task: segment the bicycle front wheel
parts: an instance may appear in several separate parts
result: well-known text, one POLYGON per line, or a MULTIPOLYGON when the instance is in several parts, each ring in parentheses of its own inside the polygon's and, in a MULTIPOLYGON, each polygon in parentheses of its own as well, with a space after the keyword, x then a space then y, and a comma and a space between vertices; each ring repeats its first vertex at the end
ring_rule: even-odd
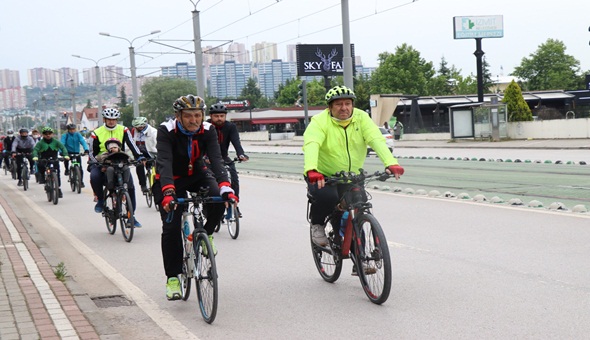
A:
POLYGON ((121 230, 124 238, 126 242, 130 242, 133 238, 134 232, 134 226, 135 224, 133 207, 129 193, 125 191, 120 193, 118 202, 120 205, 119 215, 120 221, 121 230))
POLYGON ((116 214, 116 198, 112 195, 105 192, 104 207, 103 214, 108 232, 112 235, 116 232, 117 219, 116 214))
POLYGON ((74 168, 72 165, 68 179, 70 183, 71 191, 74 192, 76 191, 76 181, 75 176, 76 176, 74 172, 74 168))
POLYGON ((389 249, 384 233, 378 221, 373 215, 367 214, 363 214, 357 217, 356 223, 357 232, 354 249, 357 269, 359 278, 366 294, 370 301, 376 304, 382 304, 387 300, 390 293, 392 277, 390 256, 389 249))
POLYGON ((52 200, 54 205, 57 205, 59 200, 59 184, 57 174, 56 172, 52 172, 51 176, 52 178, 52 189, 51 187, 52 195, 52 200))
POLYGON ((237 203, 230 204, 226 210, 226 215, 224 218, 228 228, 228 231, 232 239, 237 239, 238 235, 239 237, 240 225, 239 216, 237 210, 237 203))
POLYGON ((191 284, 191 280, 194 275, 193 268, 193 264, 189 262, 193 260, 191 255, 192 247, 192 243, 185 238, 183 233, 183 257, 182 272, 179 279, 181 287, 182 300, 187 301, 190 295, 191 284))
POLYGON ((23 167, 21 175, 23 186, 24 191, 27 191, 28 189, 29 171, 29 165, 27 164, 23 164, 23 167))
MULTIPOLYGON (((313 258, 317 269, 320 275, 326 282, 332 283, 339 279, 342 268, 342 259, 335 252, 335 251, 328 246, 322 247, 315 244, 312 239, 312 232, 310 226, 310 240, 313 258)), ((333 230, 331 223, 327 223, 325 230, 331 244, 333 243, 333 239, 336 231, 333 230)))
POLYGON ((53 199, 53 195, 52 186, 53 188, 52 178, 51 176, 46 174, 45 177, 45 183, 44 187, 46 194, 48 202, 51 202, 53 199))
POLYGON ((81 193, 82 179, 81 169, 80 166, 75 166, 74 168, 75 178, 76 187, 76 191, 79 195, 81 193))
POLYGON ((196 238, 193 243, 195 253, 196 287, 200 310, 205 321, 209 324, 213 322, 216 316, 218 299, 218 289, 217 274, 214 254, 210 243, 208 237, 205 233, 198 233, 196 238))

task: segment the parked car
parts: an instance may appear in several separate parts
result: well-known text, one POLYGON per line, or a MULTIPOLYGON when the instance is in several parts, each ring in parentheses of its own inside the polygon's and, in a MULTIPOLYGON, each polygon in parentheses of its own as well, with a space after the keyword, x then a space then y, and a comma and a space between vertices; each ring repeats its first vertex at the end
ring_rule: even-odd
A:
MULTIPOLYGON (((379 127, 380 130, 383 136, 385 137, 387 146, 391 153, 392 151, 393 153, 394 143, 394 138, 391 134, 387 129, 383 127, 379 127)), ((372 151, 374 151, 369 147, 371 146, 367 146, 367 155, 372 151)))

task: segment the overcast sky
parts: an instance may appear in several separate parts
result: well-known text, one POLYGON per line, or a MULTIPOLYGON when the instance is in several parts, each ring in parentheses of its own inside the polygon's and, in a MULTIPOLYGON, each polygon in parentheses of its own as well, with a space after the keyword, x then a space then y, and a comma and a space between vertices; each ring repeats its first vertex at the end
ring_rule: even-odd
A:
MULTIPOLYGON (((453 16, 502 15, 504 20, 504 38, 483 39, 483 49, 493 75, 508 75, 520 62, 523 57, 527 57, 549 38, 558 39, 564 42, 567 48, 566 52, 580 61, 583 70, 590 70, 590 0, 541 1, 537 0, 416 0, 349 0, 351 27, 351 41, 355 46, 355 54, 361 57, 365 66, 377 66, 378 53, 395 51, 396 46, 407 43, 419 51, 424 59, 434 62, 436 69, 443 55, 448 63, 462 70, 463 76, 475 72, 475 39, 453 40, 453 16)), ((0 6, 0 69, 20 70, 22 86, 27 85, 26 70, 35 67, 55 68, 68 67, 81 69, 95 66, 94 62, 71 57, 75 54, 96 60, 114 53, 122 55, 100 61, 100 66, 115 65, 129 69, 128 42, 99 35, 101 31, 130 39, 158 30, 162 32, 153 36, 135 40, 136 53, 145 53, 151 57, 136 56, 137 75, 144 75, 178 62, 194 62, 194 54, 176 54, 179 50, 148 42, 150 38, 193 51, 192 3, 188 0, 2 0, 0 6)), ((265 41, 278 43, 279 58, 286 59, 286 44, 342 43, 341 13, 340 0, 201 0, 196 7, 200 12, 203 46, 220 44, 231 40, 245 44, 249 50, 254 43, 265 41)))

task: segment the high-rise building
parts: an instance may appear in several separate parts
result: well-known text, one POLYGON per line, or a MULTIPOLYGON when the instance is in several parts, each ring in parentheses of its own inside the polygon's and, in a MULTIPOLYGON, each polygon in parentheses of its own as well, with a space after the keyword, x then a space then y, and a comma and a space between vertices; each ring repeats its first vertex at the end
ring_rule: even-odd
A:
POLYGON ((275 59, 278 59, 277 51, 277 47, 276 43, 264 42, 260 42, 262 43, 257 43, 252 46, 252 61, 254 64, 261 63, 266 63, 270 62, 275 59))
POLYGON ((185 62, 183 63, 178 63, 174 66, 161 67, 162 75, 163 77, 176 78, 188 79, 196 82, 196 68, 194 65, 190 65, 185 62))
POLYGON ((20 87, 14 87, 12 88, 0 88, 0 110, 13 109, 21 109, 26 107, 26 98, 25 89, 20 87))
POLYGON ((20 78, 19 71, 17 70, 1 69, 0 72, 0 89, 12 88, 16 88, 20 87, 20 78))
POLYGON ((286 46, 287 52, 287 62, 295 62, 297 61, 296 44, 291 44, 286 46))
POLYGON ((44 68, 36 68, 28 70, 28 80, 29 86, 42 88, 61 87, 68 87, 72 85, 72 79, 75 85, 79 84, 78 70, 66 67, 55 70, 44 68))
POLYGON ((250 55, 249 51, 245 49, 245 44, 239 43, 234 42, 228 46, 226 53, 225 60, 233 60, 240 64, 245 64, 250 62, 250 55))
POLYGON ((233 99, 239 97, 243 88, 246 86, 247 81, 252 75, 252 68, 250 63, 243 64, 239 64, 234 61, 226 61, 222 64, 216 65, 211 65, 210 70, 209 95, 221 99, 229 98, 233 99))
POLYGON ((268 98, 274 97, 275 92, 278 91, 280 85, 285 84, 287 80, 292 79, 297 77, 297 66, 295 62, 284 62, 280 59, 275 59, 268 63, 259 63, 256 65, 258 76, 258 85, 263 95, 268 98))

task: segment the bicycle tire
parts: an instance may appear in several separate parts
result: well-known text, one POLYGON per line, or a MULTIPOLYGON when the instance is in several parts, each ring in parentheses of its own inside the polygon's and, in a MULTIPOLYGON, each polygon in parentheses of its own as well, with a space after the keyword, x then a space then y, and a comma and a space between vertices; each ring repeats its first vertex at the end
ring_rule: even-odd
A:
POLYGON ((76 184, 74 170, 73 172, 74 168, 72 165, 70 168, 70 172, 68 178, 70 185, 72 193, 76 191, 76 184))
POLYGON ((57 174, 56 172, 52 172, 51 174, 52 180, 52 190, 51 188, 52 194, 52 200, 54 205, 57 205, 59 201, 59 184, 57 174))
POLYGON ((6 165, 6 158, 4 161, 3 167, 4 171, 4 175, 7 175, 8 171, 8 169, 6 165))
POLYGON ((383 304, 388 298, 390 293, 392 280, 391 263, 389 248, 383 231, 378 221, 373 215, 365 213, 357 216, 355 223, 357 234, 357 238, 354 249, 356 266, 359 278, 364 291, 370 301, 376 304, 383 304))
POLYGON ((11 171, 12 179, 17 179, 17 171, 15 162, 17 161, 12 161, 11 164, 11 169, 10 169, 11 171))
POLYGON ((81 187, 82 179, 81 170, 80 166, 76 166, 78 165, 74 166, 75 180, 76 187, 76 191, 79 195, 81 192, 81 187))
POLYGON ((48 202, 50 202, 53 200, 52 189, 53 185, 52 183, 52 179, 51 175, 45 175, 45 180, 46 182, 44 188, 45 189, 48 202))
POLYGON ((111 195, 107 195, 107 192, 105 192, 104 204, 103 213, 102 213, 105 219, 105 223, 108 231, 111 235, 115 234, 117 225, 117 219, 115 214, 116 212, 116 202, 115 198, 111 195))
POLYGON ((191 268, 195 268, 188 262, 193 260, 190 253, 192 250, 192 242, 187 240, 181 230, 181 235, 183 239, 183 259, 182 272, 179 278, 181 289, 181 295, 183 301, 187 301, 190 296, 191 284, 191 280, 195 273, 190 273, 191 268))
POLYGON ((226 222, 228 229, 228 231, 232 239, 237 239, 239 235, 240 229, 240 221, 239 215, 237 211, 237 203, 233 203, 232 205, 231 202, 226 210, 230 212, 230 218, 223 218, 226 222))
POLYGON ((222 220, 219 221, 216 226, 214 230, 214 232, 217 232, 215 233, 219 232, 220 228, 221 228, 222 222, 224 218, 223 216, 222 220))
POLYGON ((30 166, 27 164, 23 164, 23 167, 21 175, 23 186, 24 191, 27 191, 28 189, 29 171, 28 167, 30 166))
POLYGON ((199 306, 202 316, 206 322, 210 324, 214 321, 217 312, 218 296, 218 280, 215 260, 215 256, 207 235, 204 233, 196 233, 197 237, 193 244, 195 252, 195 269, 196 273, 195 280, 199 306))
MULTIPOLYGON (((310 227, 310 240, 313 258, 317 269, 321 277, 327 282, 332 283, 338 280, 340 276, 342 268, 342 261, 341 257, 335 254, 335 250, 329 247, 322 247, 318 246, 313 242, 312 238, 311 225, 310 227)), ((339 232, 333 230, 331 223, 327 223, 325 230, 329 240, 329 244, 333 244, 333 240, 336 232, 339 232)))
POLYGON ((120 209, 118 209, 119 213, 120 225, 123 236, 126 242, 131 242, 133 238, 135 226, 134 212, 130 196, 127 191, 123 190, 119 195, 118 201, 120 209))

